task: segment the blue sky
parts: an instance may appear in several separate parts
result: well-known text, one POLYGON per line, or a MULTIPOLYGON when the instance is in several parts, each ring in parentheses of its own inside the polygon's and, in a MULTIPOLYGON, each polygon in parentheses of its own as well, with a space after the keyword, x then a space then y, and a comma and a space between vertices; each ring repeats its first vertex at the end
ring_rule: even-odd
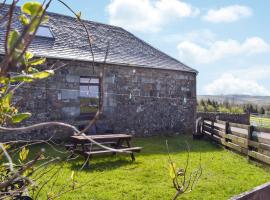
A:
MULTIPOLYGON (((123 27, 142 39, 168 54, 199 71, 197 84, 198 94, 233 94, 270 95, 270 33, 269 22, 270 16, 269 11, 270 5, 270 1, 266 0, 255 1, 251 0, 157 0, 65 0, 74 10, 82 12, 82 18, 86 19, 115 25, 123 27)), ((69 11, 54 0, 49 10, 51 11, 70 15, 69 11)), ((21 1, 21 4, 26 1, 21 1)))

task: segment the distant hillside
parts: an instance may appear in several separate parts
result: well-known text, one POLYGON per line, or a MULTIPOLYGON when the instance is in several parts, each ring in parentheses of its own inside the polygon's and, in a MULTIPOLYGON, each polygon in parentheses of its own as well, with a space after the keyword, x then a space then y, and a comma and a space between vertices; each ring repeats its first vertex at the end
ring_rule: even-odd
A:
POLYGON ((229 103, 234 104, 247 104, 247 103, 259 105, 263 106, 265 105, 269 105, 270 103, 270 96, 258 96, 240 95, 198 95, 197 98, 200 102, 201 99, 205 100, 209 99, 214 100, 220 103, 222 103, 225 101, 229 101, 229 103))

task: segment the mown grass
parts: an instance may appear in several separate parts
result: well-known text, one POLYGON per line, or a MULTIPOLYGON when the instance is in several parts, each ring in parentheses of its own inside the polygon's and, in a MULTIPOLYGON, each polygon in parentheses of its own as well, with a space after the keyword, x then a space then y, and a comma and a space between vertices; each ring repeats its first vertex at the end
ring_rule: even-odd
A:
POLYGON ((251 124, 261 127, 268 128, 270 128, 270 118, 261 117, 255 116, 251 116, 250 119, 251 124))
MULTIPOLYGON (((90 169, 79 170, 83 163, 83 159, 77 159, 68 163, 54 164, 57 166, 62 166, 56 183, 52 191, 50 182, 44 186, 44 191, 56 192, 60 190, 62 186, 70 181, 71 172, 75 170, 75 178, 81 185, 87 183, 87 185, 76 191, 63 195, 60 199, 71 200, 79 200, 83 199, 92 200, 131 200, 135 199, 142 200, 163 200, 172 199, 176 191, 172 186, 172 182, 169 176, 165 141, 168 140, 173 159, 179 167, 184 167, 186 161, 185 140, 191 145, 190 159, 191 157, 190 169, 194 169, 197 167, 201 153, 203 173, 198 183, 193 191, 180 197, 180 199, 194 199, 202 200, 206 199, 221 200, 243 192, 270 180, 269 168, 255 163, 249 164, 245 157, 223 149, 216 146, 207 141, 194 141, 191 136, 179 136, 177 137, 160 137, 138 138, 134 139, 133 145, 144 147, 143 151, 136 156, 136 162, 132 163, 129 156, 121 155, 95 158, 91 161, 91 165, 90 169)), ((41 146, 46 148, 46 154, 51 155, 65 157, 66 155, 59 154, 47 146, 41 146)), ((54 170, 42 178, 43 180, 48 179, 54 170)), ((37 145, 31 152, 33 153, 42 147, 37 145)), ((46 194, 43 191, 41 199, 45 199, 46 194)))

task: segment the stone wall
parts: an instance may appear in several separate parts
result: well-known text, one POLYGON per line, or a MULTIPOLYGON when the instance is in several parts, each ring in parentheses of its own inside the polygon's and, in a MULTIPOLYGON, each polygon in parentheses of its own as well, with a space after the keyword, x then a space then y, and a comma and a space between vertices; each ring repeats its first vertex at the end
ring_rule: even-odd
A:
POLYGON ((246 113, 242 114, 225 113, 211 112, 197 112, 197 118, 200 117, 204 118, 205 119, 215 120, 217 117, 220 120, 224 121, 228 121, 234 123, 246 124, 250 124, 250 115, 246 113))
MULTIPOLYGON (((80 114, 79 80, 81 76, 99 76, 104 66, 104 111, 101 119, 96 126, 101 131, 106 131, 103 129, 111 129, 117 133, 129 133, 138 136, 148 136, 156 134, 179 133, 194 133, 196 110, 196 74, 192 73, 166 70, 133 67, 102 64, 97 64, 92 68, 91 63, 74 61, 61 61, 68 65, 58 70, 54 76, 46 80, 43 80, 36 83, 27 84, 16 93, 16 101, 22 110, 33 112, 33 116, 24 123, 28 124, 47 121, 62 121, 74 124, 79 123, 76 119, 80 114)), ((48 138, 51 134, 56 134, 58 138, 65 137, 71 133, 66 130, 61 132, 53 130, 45 130, 33 133, 31 137, 38 138, 43 137, 48 138)), ((48 66, 56 62, 56 60, 50 59, 47 63, 48 66)), ((17 135, 16 139, 21 139, 17 135)), ((45 64, 44 68, 48 68, 45 64)))

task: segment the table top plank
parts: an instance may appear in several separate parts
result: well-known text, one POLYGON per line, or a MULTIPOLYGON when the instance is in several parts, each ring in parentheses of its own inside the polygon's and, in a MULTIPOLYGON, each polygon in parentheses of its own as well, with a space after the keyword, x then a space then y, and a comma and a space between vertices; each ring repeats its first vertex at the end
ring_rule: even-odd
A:
POLYGON ((84 140, 88 140, 88 138, 95 139, 93 140, 106 139, 118 139, 122 138, 124 139, 128 138, 132 138, 132 135, 124 134, 105 134, 103 135, 94 135, 78 136, 71 136, 72 139, 83 141, 84 140))

